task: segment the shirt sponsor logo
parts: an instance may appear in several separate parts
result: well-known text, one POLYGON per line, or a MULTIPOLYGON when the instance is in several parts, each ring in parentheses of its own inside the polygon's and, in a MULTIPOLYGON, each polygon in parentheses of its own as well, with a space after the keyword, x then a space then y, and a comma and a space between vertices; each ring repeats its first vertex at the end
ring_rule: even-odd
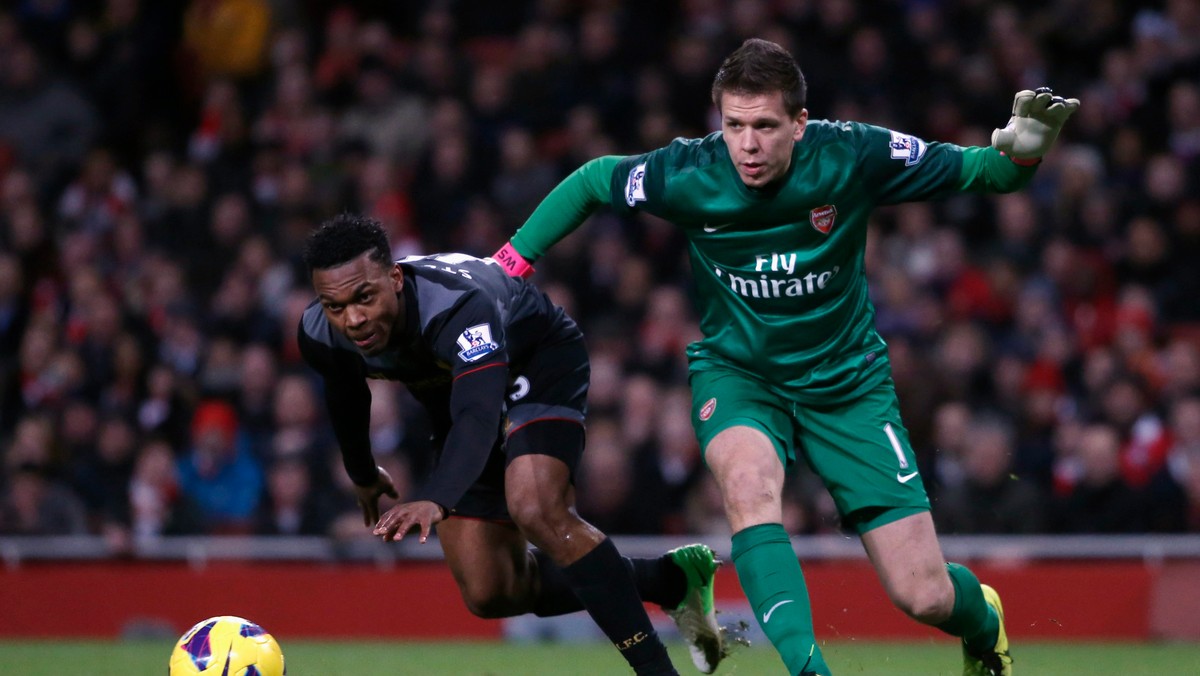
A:
POLYGON ((891 159, 901 159, 905 161, 905 166, 913 166, 921 161, 927 149, 927 144, 915 136, 892 131, 889 145, 891 159))
POLYGON ((485 323, 467 328, 457 339, 457 344, 463 348, 457 355, 466 362, 473 362, 495 351, 499 346, 493 341, 490 325, 485 323))
POLYGON ((818 272, 797 270, 798 256, 794 253, 773 253, 769 255, 756 255, 754 273, 736 274, 714 266, 713 271, 718 280, 728 285, 731 291, 740 296, 750 298, 777 298, 806 296, 823 290, 840 271, 840 266, 835 266, 829 270, 818 272), (784 272, 786 276, 771 275, 767 272, 784 272))
POLYGON ((635 166, 630 172, 628 176, 625 188, 625 199, 628 206, 633 207, 638 201, 646 201, 644 184, 646 163, 642 163, 635 166))
POLYGON ((810 222, 815 229, 822 234, 827 235, 831 230, 834 224, 837 210, 835 205, 826 205, 810 210, 810 222))
POLYGON ((715 411, 717 400, 716 398, 710 398, 702 407, 699 413, 699 418, 701 421, 705 421, 709 420, 715 411))

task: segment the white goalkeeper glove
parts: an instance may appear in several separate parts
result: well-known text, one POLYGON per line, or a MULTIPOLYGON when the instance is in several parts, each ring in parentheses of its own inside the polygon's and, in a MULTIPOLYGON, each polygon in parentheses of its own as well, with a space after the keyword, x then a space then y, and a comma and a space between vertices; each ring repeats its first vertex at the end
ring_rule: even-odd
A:
POLYGON ((1035 90, 1023 90, 1016 94, 1012 110, 1012 116, 1005 127, 992 131, 991 145, 1015 160, 1042 158, 1047 153, 1066 121, 1081 105, 1078 99, 1055 96, 1050 88, 1042 87, 1035 90))

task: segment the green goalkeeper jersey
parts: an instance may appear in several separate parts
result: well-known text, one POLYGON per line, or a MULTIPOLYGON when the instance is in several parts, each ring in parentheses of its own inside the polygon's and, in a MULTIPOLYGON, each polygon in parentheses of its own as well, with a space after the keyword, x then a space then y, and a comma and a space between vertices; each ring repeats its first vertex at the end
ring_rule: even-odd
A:
POLYGON ((747 188, 735 170, 720 131, 701 139, 680 140, 643 155, 599 158, 583 166, 550 194, 511 241, 516 250, 530 260, 580 225, 593 210, 608 202, 619 215, 645 211, 683 227, 688 239, 703 339, 687 348, 692 370, 703 370, 716 363, 746 371, 782 389, 802 403, 838 402, 853 398, 889 376, 886 345, 876 331, 864 265, 868 217, 875 205, 932 199, 958 191, 1010 192, 1027 184, 1035 169, 1016 165, 994 149, 924 141, 913 136, 862 123, 811 121, 793 150, 790 168, 782 179, 763 189, 747 188))

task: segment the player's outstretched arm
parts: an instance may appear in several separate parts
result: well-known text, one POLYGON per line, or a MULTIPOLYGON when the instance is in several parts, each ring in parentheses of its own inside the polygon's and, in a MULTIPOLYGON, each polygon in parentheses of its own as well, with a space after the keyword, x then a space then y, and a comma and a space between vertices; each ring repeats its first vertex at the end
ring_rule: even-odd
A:
POLYGON ((514 235, 493 257, 511 276, 529 277, 533 272, 532 264, 552 246, 577 228, 595 211, 611 201, 609 185, 613 170, 623 157, 617 156, 606 156, 589 161, 570 175, 551 191, 514 235))
MULTIPOLYGON (((454 378, 449 400, 450 426, 437 465, 423 486, 412 496, 410 506, 402 516, 432 513, 424 508, 414 511, 413 503, 426 502, 441 506, 447 511, 458 503, 483 472, 495 443, 500 426, 508 382, 507 361, 494 361, 477 366, 469 366, 454 378)), ((393 525, 401 522, 394 517, 389 523, 393 525)))
POLYGON ((1044 156, 1049 150, 1067 120, 1079 108, 1079 99, 1056 96, 1050 88, 1042 87, 1035 90, 1023 90, 1016 94, 1012 110, 1012 115, 1006 127, 993 130, 991 142, 993 147, 1015 160, 1035 160, 1044 156))
POLYGON ((353 362, 340 359, 339 355, 326 344, 320 343, 307 334, 302 320, 297 335, 300 352, 306 363, 320 375, 324 383, 326 409, 341 452, 344 467, 351 480, 367 526, 374 524, 379 518, 377 503, 380 495, 398 496, 390 477, 378 467, 372 454, 369 431, 370 423, 371 391, 353 362))

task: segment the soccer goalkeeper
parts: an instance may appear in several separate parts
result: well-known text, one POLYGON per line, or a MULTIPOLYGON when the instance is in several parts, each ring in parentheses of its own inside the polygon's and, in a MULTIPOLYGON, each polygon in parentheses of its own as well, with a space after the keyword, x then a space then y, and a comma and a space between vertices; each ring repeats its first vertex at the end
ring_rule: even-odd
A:
POLYGON ((715 77, 711 96, 721 115, 722 129, 702 139, 682 140, 639 156, 598 158, 583 165, 554 189, 495 258, 513 275, 527 275, 536 259, 604 204, 623 215, 644 211, 674 222, 687 233, 704 338, 688 347, 694 426, 707 464, 719 484, 732 531, 732 559, 759 624, 779 652, 790 674, 831 674, 816 640, 804 576, 782 523, 781 497, 786 467, 802 456, 826 484, 846 525, 856 530, 892 602, 911 617, 962 639, 965 675, 1013 673, 1000 597, 964 566, 944 562, 930 514, 930 506, 898 408, 886 345, 876 331, 863 264, 868 216, 875 205, 934 199, 958 192, 1012 192, 1025 186, 1078 102, 1043 90, 1018 92, 1008 125, 993 134, 992 147, 960 147, 865 124, 807 119, 804 77, 792 56, 774 43, 751 38, 726 59, 715 77))

